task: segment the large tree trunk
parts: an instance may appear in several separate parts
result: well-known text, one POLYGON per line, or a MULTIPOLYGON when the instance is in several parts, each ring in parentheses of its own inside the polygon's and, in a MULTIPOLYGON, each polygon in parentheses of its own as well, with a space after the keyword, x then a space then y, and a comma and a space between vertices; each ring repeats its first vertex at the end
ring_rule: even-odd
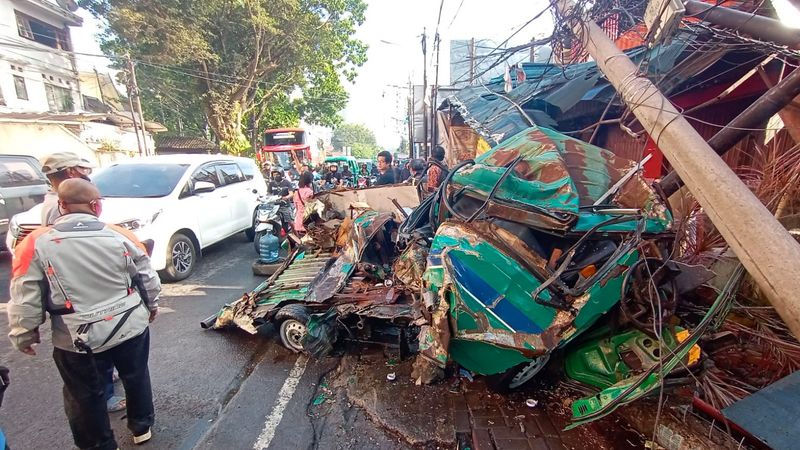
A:
POLYGON ((210 94, 205 102, 205 106, 208 118, 209 124, 215 135, 219 137, 221 149, 226 153, 241 156, 250 146, 248 140, 243 131, 244 109, 239 101, 232 101, 227 97, 217 96, 210 94))

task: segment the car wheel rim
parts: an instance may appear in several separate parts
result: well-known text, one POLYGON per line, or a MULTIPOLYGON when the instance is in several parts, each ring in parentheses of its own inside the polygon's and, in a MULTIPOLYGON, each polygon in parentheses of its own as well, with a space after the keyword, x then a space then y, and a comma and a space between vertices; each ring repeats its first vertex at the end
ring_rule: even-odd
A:
POLYGON ((519 387, 534 377, 547 363, 549 359, 549 355, 543 355, 536 358, 529 363, 513 377, 509 384, 509 388, 514 389, 519 387))
POLYGON ((291 349, 296 352, 302 351, 303 348, 302 341, 307 331, 307 329, 305 325, 294 319, 285 320, 281 326, 285 344, 291 349))
POLYGON ((173 246, 172 253, 172 264, 176 271, 177 272, 182 274, 188 272, 192 265, 192 250, 190 244, 181 240, 173 246))

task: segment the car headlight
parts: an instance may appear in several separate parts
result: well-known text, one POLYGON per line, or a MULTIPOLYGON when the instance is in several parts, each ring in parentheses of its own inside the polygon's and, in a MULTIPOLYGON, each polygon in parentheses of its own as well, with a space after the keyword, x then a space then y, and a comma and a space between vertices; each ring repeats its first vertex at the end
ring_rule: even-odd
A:
POLYGON ((15 239, 18 238, 21 232, 21 228, 14 217, 12 217, 9 223, 9 227, 8 231, 11 236, 15 239))
POLYGON ((148 225, 153 223, 163 210, 157 210, 152 216, 148 218, 138 219, 134 219, 126 221, 119 223, 119 225, 129 230, 134 231, 142 228, 148 225))

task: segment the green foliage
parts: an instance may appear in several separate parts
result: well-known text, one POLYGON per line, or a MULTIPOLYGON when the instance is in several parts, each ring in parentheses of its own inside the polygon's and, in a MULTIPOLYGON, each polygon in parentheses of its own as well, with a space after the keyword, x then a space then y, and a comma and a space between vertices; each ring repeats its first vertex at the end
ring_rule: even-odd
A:
POLYGON ((366 4, 360 0, 80 0, 79 4, 109 24, 102 37, 103 51, 117 55, 129 54, 137 63, 137 73, 144 109, 148 115, 162 119, 173 130, 179 125, 193 132, 201 132, 208 125, 224 147, 240 153, 246 128, 269 126, 291 126, 302 120, 333 127, 342 121, 339 113, 348 100, 341 79, 354 80, 356 69, 366 61, 366 45, 353 37, 357 27, 364 22, 366 4))
POLYGON ((331 141, 333 147, 338 151, 343 151, 344 147, 352 147, 352 156, 359 158, 373 158, 380 150, 373 132, 365 126, 360 124, 349 124, 345 123, 334 129, 333 135, 331 141))

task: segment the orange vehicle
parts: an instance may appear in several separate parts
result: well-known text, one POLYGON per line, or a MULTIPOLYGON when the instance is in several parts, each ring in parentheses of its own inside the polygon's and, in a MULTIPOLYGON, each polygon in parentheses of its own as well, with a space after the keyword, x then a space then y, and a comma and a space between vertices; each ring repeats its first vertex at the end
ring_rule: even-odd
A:
POLYGON ((308 141, 308 133, 304 130, 300 128, 286 128, 284 129, 269 129, 264 132, 264 138, 262 146, 258 154, 258 158, 260 163, 267 161, 278 164, 282 167, 294 166, 298 171, 300 165, 311 161, 311 154, 310 145, 308 141))

